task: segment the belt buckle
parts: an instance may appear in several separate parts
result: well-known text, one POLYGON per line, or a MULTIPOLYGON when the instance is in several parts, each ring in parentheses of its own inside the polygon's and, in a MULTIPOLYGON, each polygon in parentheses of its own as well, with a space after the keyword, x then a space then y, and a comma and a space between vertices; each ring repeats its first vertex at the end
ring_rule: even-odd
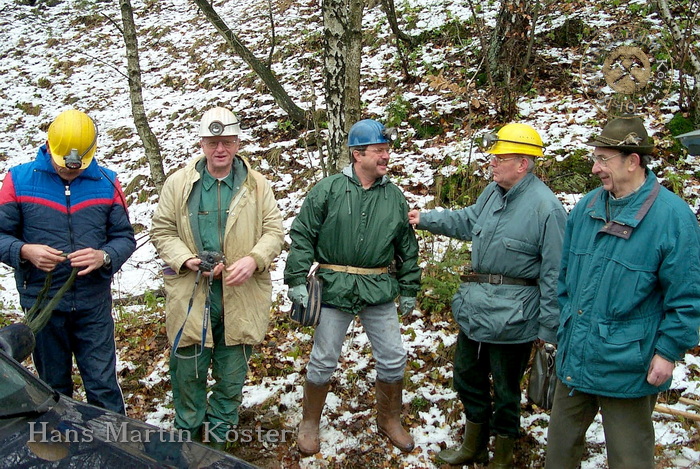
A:
POLYGON ((488 274, 488 280, 490 284, 498 285, 502 285, 503 283, 503 275, 499 274, 488 274))

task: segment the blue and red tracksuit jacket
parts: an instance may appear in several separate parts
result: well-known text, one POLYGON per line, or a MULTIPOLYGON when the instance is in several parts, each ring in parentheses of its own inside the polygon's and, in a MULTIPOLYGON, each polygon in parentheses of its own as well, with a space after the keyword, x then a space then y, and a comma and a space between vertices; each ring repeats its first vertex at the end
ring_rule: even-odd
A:
MULTIPOLYGON (((50 156, 45 145, 40 147, 35 161, 11 168, 5 177, 0 192, 0 261, 14 268, 22 308, 31 308, 44 285, 47 274, 25 260, 20 260, 20 249, 25 244, 43 244, 67 253, 88 247, 104 250, 111 257, 111 265, 77 277, 72 287, 62 298, 55 310, 64 311, 92 309, 111 301, 111 277, 135 250, 134 232, 129 220, 124 197, 115 172, 99 166, 95 160, 74 180, 68 183, 61 179, 52 165, 50 156)), ((57 265, 52 274, 52 280, 48 298, 52 298, 69 277, 72 270, 67 260, 57 265)))

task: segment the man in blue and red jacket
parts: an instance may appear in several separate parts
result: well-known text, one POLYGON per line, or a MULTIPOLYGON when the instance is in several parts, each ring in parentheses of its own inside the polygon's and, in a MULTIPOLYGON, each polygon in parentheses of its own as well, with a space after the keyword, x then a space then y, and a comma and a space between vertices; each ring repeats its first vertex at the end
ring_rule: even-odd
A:
POLYGON ((60 299, 48 322, 36 335, 34 362, 41 378, 59 392, 69 396, 73 395, 72 360, 74 354, 81 375, 89 403, 117 412, 125 413, 123 397, 117 381, 114 329, 112 314, 111 278, 135 250, 134 232, 128 218, 124 196, 115 173, 98 165, 94 157, 98 132, 95 124, 89 116, 77 110, 67 110, 60 114, 49 127, 47 143, 40 148, 34 161, 11 168, 5 177, 0 193, 0 261, 14 268, 21 307, 26 311, 34 306, 51 273, 50 286, 45 301, 54 298, 60 287, 66 283, 73 269, 77 269, 77 275, 73 284, 60 299))

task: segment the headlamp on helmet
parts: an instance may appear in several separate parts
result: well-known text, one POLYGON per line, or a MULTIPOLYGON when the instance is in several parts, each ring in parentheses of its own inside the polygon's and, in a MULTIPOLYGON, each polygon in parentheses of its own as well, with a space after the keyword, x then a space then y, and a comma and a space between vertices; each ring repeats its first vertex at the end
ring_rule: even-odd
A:
POLYGON ((488 133, 482 136, 479 143, 483 150, 488 153, 497 155, 502 154, 514 154, 534 156, 543 156, 543 150, 544 146, 541 138, 535 129, 526 124, 515 123, 511 123, 504 126, 496 133, 488 133))
POLYGON ((481 138, 480 142, 480 147, 484 150, 488 149, 498 141, 498 135, 494 133, 485 133, 481 138))
POLYGON ((226 128, 226 127, 230 126, 239 125, 239 121, 237 119, 233 122, 229 123, 224 123, 220 121, 216 120, 211 122, 208 127, 210 133, 214 136, 219 136, 223 134, 226 128))
POLYGON ((398 129, 394 127, 385 127, 382 133, 384 137, 388 142, 392 143, 398 139, 398 129))

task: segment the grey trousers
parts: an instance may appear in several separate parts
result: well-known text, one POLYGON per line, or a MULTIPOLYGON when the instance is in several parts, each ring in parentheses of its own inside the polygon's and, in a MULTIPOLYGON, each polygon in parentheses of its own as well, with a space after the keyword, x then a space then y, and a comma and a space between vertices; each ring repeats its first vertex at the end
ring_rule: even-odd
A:
POLYGON ((654 458, 655 436, 651 417, 657 398, 657 394, 636 398, 613 398, 583 393, 576 391, 571 396, 571 389, 558 380, 548 429, 546 461, 545 465, 546 469, 574 469, 578 467, 584 450, 586 432, 599 410, 601 412, 607 450, 609 469, 654 469, 654 458))
MULTIPOLYGON (((371 344, 372 353, 376 361, 377 380, 392 383, 403 380, 407 357, 403 344, 396 306, 393 302, 383 304, 367 306, 358 315, 371 344)), ((320 321, 315 330, 313 347, 307 369, 306 380, 318 385, 327 383, 336 369, 349 326, 356 316, 333 308, 323 306, 320 321)))

